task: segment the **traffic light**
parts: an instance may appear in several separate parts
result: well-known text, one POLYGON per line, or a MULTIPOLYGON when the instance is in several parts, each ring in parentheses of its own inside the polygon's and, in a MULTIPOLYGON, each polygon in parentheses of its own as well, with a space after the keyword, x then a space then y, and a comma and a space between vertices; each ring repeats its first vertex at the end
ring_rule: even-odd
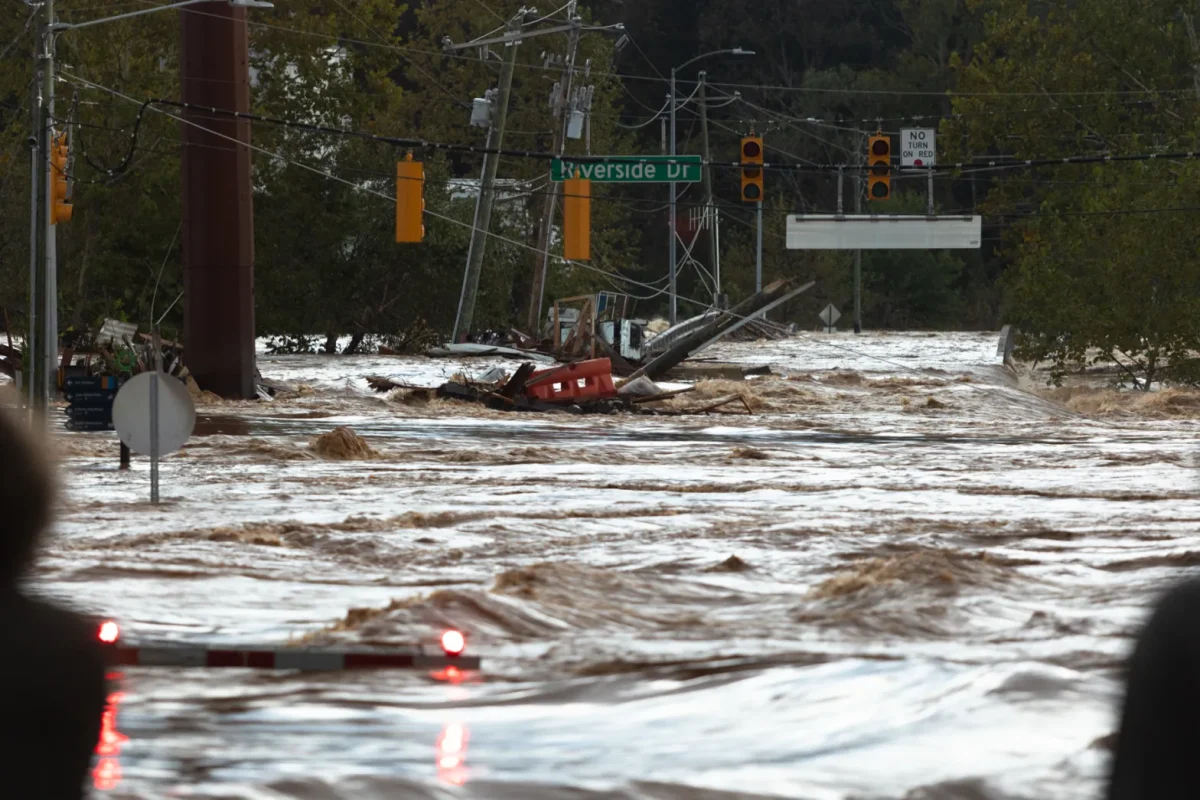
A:
POLYGON ((66 134, 61 134, 51 140, 50 154, 51 166, 51 224, 69 221, 72 217, 73 207, 68 198, 68 169, 69 147, 66 141, 66 134))
POLYGON ((423 241, 425 231, 423 220, 425 205, 423 196, 424 176, 422 162, 414 161, 410 151, 404 160, 397 163, 396 212, 396 242, 401 243, 418 243, 423 241))
POLYGON ((742 139, 741 144, 741 194, 743 202, 761 202, 763 198, 764 183, 763 166, 764 161, 763 138, 755 136, 750 136, 742 139))
POLYGON ((891 176, 891 145, 889 137, 877 134, 868 138, 868 200, 877 201, 889 200, 891 196, 890 180, 891 176))
POLYGON ((563 186, 564 197, 563 202, 563 259, 578 261, 586 261, 590 259, 590 180, 579 178, 576 170, 576 177, 564 181, 563 186))

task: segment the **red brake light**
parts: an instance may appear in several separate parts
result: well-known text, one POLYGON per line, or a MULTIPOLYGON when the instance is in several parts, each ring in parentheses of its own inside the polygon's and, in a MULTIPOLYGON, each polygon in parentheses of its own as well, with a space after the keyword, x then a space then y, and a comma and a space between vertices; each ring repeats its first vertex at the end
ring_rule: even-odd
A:
POLYGON ((441 646, 443 650, 447 655, 454 656, 460 655, 465 648, 465 637, 461 632, 452 629, 444 632, 441 638, 441 646))
POLYGON ((106 644, 115 644, 118 640, 120 636, 120 630, 118 624, 113 621, 109 620, 102 623, 99 628, 98 635, 99 640, 106 644))

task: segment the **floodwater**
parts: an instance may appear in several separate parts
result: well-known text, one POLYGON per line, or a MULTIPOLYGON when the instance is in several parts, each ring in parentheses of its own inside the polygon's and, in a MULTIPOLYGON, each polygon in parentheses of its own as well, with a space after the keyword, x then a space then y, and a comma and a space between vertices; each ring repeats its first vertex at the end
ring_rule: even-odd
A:
POLYGON ((939 800, 1096 798, 1106 769, 1122 662, 1154 593, 1199 561, 1200 486, 1192 463, 1200 435, 1194 407, 1178 398, 1092 419, 1022 389, 996 356, 997 336, 969 334, 804 335, 787 341, 722 345, 706 356, 772 366, 776 375, 742 384, 709 382, 672 403, 678 409, 740 391, 754 413, 693 417, 518 415, 370 392, 364 377, 379 374, 421 385, 493 366, 390 357, 261 356, 262 374, 303 388, 272 403, 203 404, 196 437, 162 465, 163 505, 151 507, 145 459, 120 473, 112 435, 61 435, 68 497, 35 583, 38 590, 122 622, 127 639, 282 645, 295 641, 356 645, 432 642, 447 624, 465 631, 485 670, 459 679, 399 672, 306 674, 127 669, 116 688, 94 777, 100 798, 700 798, 759 797, 939 800), (344 424, 366 438, 371 458, 335 461, 309 449, 316 437, 344 424))

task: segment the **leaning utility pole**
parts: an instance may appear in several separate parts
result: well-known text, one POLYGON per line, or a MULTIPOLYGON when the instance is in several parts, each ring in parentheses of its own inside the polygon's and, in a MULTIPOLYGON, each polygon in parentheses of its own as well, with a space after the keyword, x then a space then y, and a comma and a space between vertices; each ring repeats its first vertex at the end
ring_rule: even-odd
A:
POLYGON ((504 41, 506 51, 501 72, 495 110, 489 131, 490 152, 485 155, 485 165, 477 203, 476 219, 473 229, 457 319, 452 340, 457 341, 460 333, 469 334, 472 326, 483 260, 486 250, 494 199, 494 187, 499 164, 499 154, 493 151, 501 149, 518 46, 522 42, 519 38, 527 10, 522 8, 508 24, 504 41))
POLYGON ((708 226, 710 257, 714 272, 714 293, 713 304, 714 308, 720 308, 720 257, 718 240, 716 212, 714 202, 708 118, 708 108, 706 94, 706 72, 702 70, 699 74, 699 100, 701 108, 701 120, 705 168, 703 173, 705 196, 704 220, 708 226))
MULTIPOLYGON (((470 48, 479 48, 486 60, 489 44, 503 44, 507 49, 500 78, 500 83, 492 125, 494 129, 494 143, 487 149, 494 151, 502 149, 503 133, 518 45, 529 38, 567 32, 577 36, 582 21, 573 15, 575 3, 570 2, 572 14, 567 24, 536 30, 524 30, 524 26, 539 21, 537 8, 522 7, 506 25, 504 36, 474 40, 460 45, 454 43, 447 37, 442 40, 442 50, 448 53, 470 48)), ((490 151, 485 158, 484 178, 480 190, 476 216, 453 338, 456 342, 460 333, 469 334, 473 322, 476 299, 489 230, 493 203, 495 177, 499 161, 499 155, 490 151)), ((623 26, 613 26, 612 30, 623 30, 623 26)))
MULTIPOLYGON (((541 311, 544 299, 544 289, 549 260, 549 254, 555 207, 562 185, 547 180, 547 184, 551 187, 545 196, 543 222, 539 235, 538 254, 532 283, 530 304, 527 320, 527 329, 536 337, 540 328, 541 311)), ((567 7, 567 17, 572 27, 570 31, 567 52, 564 62, 562 77, 557 87, 558 91, 552 101, 557 115, 561 116, 561 124, 555 127, 552 152, 556 155, 562 155, 565 151, 568 128, 571 121, 568 105, 575 73, 576 54, 579 41, 582 18, 576 15, 576 0, 570 0, 567 7)))

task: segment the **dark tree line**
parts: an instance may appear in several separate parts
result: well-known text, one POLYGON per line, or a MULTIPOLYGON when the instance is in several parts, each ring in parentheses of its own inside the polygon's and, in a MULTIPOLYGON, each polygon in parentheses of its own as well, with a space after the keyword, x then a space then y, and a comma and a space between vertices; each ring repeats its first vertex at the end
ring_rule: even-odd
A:
MULTIPOLYGON (((592 154, 660 153, 670 70, 710 50, 754 49, 754 57, 713 56, 678 70, 678 151, 698 154, 702 148, 697 79, 705 69, 711 149, 715 160, 736 161, 739 137, 753 129, 766 137, 768 162, 793 166, 861 163, 868 134, 911 126, 938 128, 940 159, 1177 151, 1193 146, 1198 54, 1192 5, 1171 0, 1070 5, 1013 0, 640 0, 593 0, 580 8, 590 22, 624 23, 631 41, 617 49, 615 34, 587 33, 580 50, 596 92, 589 140, 592 154)), ((1039 170, 966 170, 938 174, 934 195, 938 210, 986 213, 982 251, 865 253, 863 258, 865 323, 872 328, 990 328, 1007 321, 1022 324, 1035 357, 1063 362, 1098 356, 1123 362, 1132 374, 1183 372, 1192 341, 1193 227, 1188 214, 1099 215, 1165 206, 1190 208, 1191 163, 1160 162, 1039 170)), ((426 244, 400 247, 392 241, 391 181, 400 151, 385 143, 255 125, 254 141, 282 158, 255 157, 257 314, 261 334, 424 335, 448 332, 455 315, 481 161, 472 156, 422 153, 429 177, 426 244)), ((257 110, 277 117, 445 142, 482 144, 484 133, 468 125, 470 102, 497 83, 497 61, 440 52, 444 34, 462 42, 495 29, 518 5, 500 0, 359 0, 348 14, 345 4, 279 5, 251 26, 257 110)), ((113 178, 81 161, 76 169, 76 219, 59 230, 61 319, 82 330, 108 315, 146 323, 154 290, 172 299, 182 286, 172 235, 179 225, 177 123, 150 113, 141 128, 130 168, 113 178)), ((593 259, 586 267, 553 266, 545 297, 617 288, 639 297, 639 314, 664 313, 668 231, 665 186, 595 186, 593 259)), ((11 329, 25 326, 28 283, 28 100, 30 36, 23 13, 0 14, 0 43, 17 42, 0 67, 0 302, 11 329)), ((547 190, 545 161, 505 157, 499 174, 507 183, 494 220, 477 313, 480 328, 524 321, 547 190)), ((808 329, 825 303, 850 308, 852 271, 849 253, 788 251, 783 245, 786 214, 835 210, 839 186, 834 172, 767 170, 764 277, 813 276, 819 285, 779 315, 808 329)), ((166 13, 64 34, 59 48, 73 72, 134 97, 178 95, 177 18, 166 13)), ((548 151, 556 124, 547 101, 558 72, 544 57, 564 51, 566 36, 529 40, 519 50, 506 146, 548 151)), ((739 201, 737 170, 717 168, 722 287, 735 303, 754 289, 753 209, 739 201)), ((136 104, 67 84, 62 91, 79 99, 76 134, 98 166, 119 162, 128 150, 136 104)), ((706 236, 698 235, 694 253, 702 266, 681 271, 682 314, 700 309, 712 296, 712 258, 706 236)), ((921 213, 926 203, 925 179, 899 178, 883 213, 921 213)), ((688 185, 679 200, 683 232, 704 199, 699 184, 688 185)), ((63 18, 95 16, 85 1, 60 0, 63 18)), ((568 154, 584 153, 585 141, 570 140, 568 154)), ((856 184, 844 183, 848 211, 856 184)), ((178 330, 178 308, 166 320, 178 330)))

